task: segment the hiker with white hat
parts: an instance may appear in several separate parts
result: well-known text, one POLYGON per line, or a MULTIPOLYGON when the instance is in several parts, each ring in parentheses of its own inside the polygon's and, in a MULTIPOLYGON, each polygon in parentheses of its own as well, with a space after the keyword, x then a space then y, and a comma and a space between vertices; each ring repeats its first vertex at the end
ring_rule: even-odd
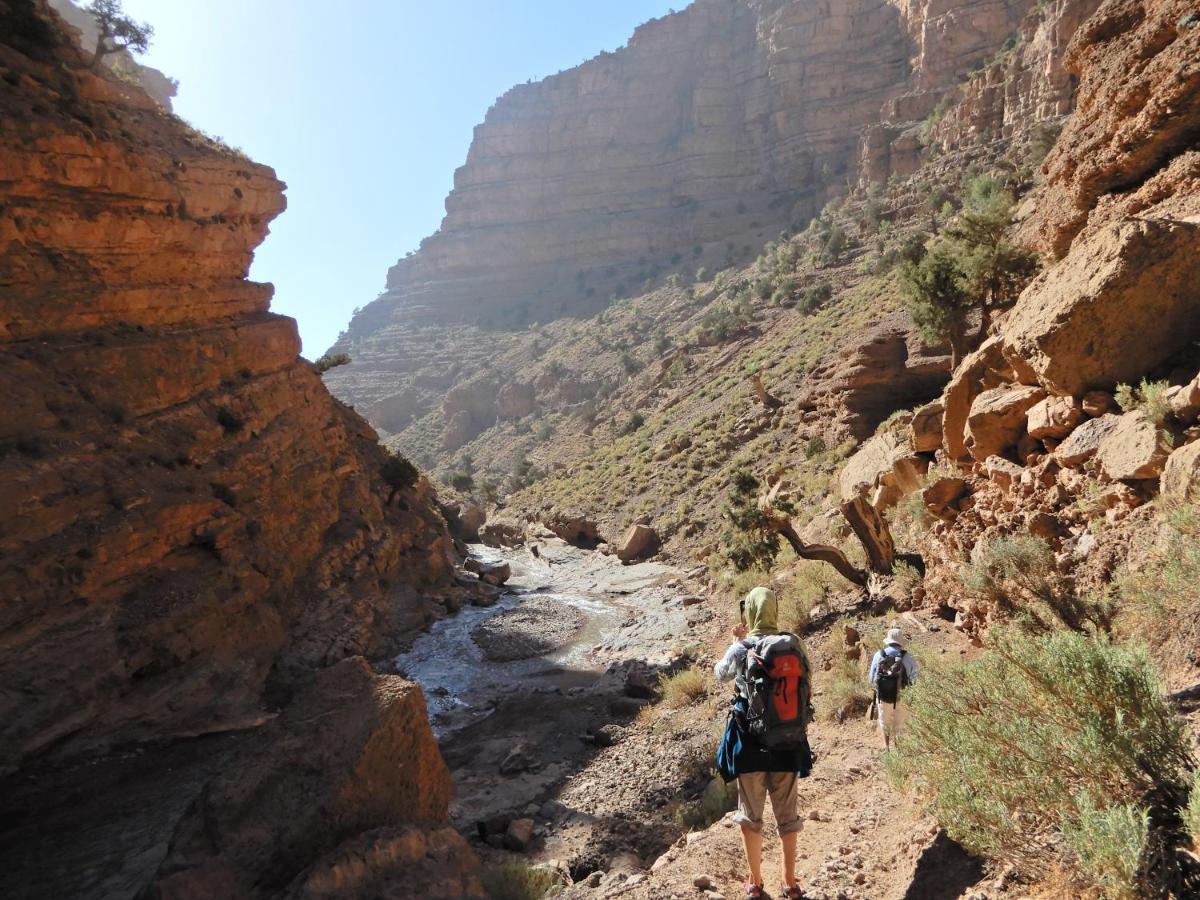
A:
POLYGON ((899 628, 893 628, 888 631, 882 648, 876 652, 871 664, 868 677, 874 689, 879 725, 883 738, 885 750, 890 750, 893 740, 897 738, 907 718, 907 711, 901 699, 903 689, 917 680, 918 668, 915 658, 904 648, 903 634, 899 628))

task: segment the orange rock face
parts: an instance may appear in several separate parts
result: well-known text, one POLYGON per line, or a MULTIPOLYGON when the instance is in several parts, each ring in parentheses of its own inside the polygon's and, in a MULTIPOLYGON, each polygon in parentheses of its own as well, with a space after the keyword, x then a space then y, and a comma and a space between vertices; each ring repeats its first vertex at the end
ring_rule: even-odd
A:
POLYGON ((20 764, 52 745, 67 752, 122 741, 232 729, 261 718, 267 674, 285 685, 298 672, 352 655, 382 653, 390 635, 423 623, 428 612, 415 591, 439 586, 449 574, 448 540, 427 488, 408 488, 391 507, 378 473, 384 458, 365 422, 330 397, 309 364, 299 358, 295 322, 267 311, 272 287, 245 280, 252 253, 285 203, 274 172, 205 140, 126 85, 90 74, 41 4, 22 0, 0 6, 0 375, 5 407, 0 429, 0 769, 20 764))
POLYGON ((1080 80, 1077 113, 1071 118, 1043 168, 1047 178, 1035 221, 1038 237, 1055 256, 1063 257, 1074 237, 1089 223, 1097 226, 1132 215, 1182 219, 1200 214, 1200 150, 1196 147, 1195 130, 1200 114, 1200 31, 1195 0, 1107 0, 1076 34, 1069 48, 1067 66, 1080 80))

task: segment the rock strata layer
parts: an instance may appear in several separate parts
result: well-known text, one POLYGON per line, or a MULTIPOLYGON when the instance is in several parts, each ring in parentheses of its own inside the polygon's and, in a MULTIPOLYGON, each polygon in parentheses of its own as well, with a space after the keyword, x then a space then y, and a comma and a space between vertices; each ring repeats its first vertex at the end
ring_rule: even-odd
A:
POLYGON ((435 613, 432 600, 451 585, 454 549, 430 487, 411 468, 389 459, 366 422, 329 395, 312 365, 301 359, 295 322, 268 311, 272 287, 246 280, 251 255, 285 202, 275 173, 191 131, 136 87, 88 63, 46 0, 0 2, 0 390, 6 399, 0 434, 0 896, 164 897, 391 896, 419 872, 421 896, 482 897, 474 855, 445 827, 450 786, 417 685, 373 673, 366 662, 435 613), (432 854, 446 863, 437 873, 422 861, 432 854))

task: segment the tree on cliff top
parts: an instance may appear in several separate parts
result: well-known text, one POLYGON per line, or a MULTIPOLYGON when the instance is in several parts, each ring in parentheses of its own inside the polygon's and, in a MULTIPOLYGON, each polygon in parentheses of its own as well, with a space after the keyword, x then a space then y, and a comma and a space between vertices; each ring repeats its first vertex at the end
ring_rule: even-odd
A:
POLYGON ((103 56, 124 50, 141 54, 147 50, 153 34, 153 27, 147 23, 138 23, 124 13, 120 0, 93 0, 84 10, 95 18, 99 31, 97 43, 90 67, 94 69, 99 63, 103 56))

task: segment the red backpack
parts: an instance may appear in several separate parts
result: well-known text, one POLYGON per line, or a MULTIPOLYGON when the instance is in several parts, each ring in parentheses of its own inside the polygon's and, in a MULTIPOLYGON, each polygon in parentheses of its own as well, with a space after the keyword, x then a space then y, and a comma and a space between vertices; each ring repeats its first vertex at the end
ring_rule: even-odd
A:
POLYGON ((764 745, 771 748, 796 747, 806 743, 810 700, 811 674, 798 637, 787 632, 746 641, 747 653, 743 676, 748 694, 747 720, 750 733, 764 745))

